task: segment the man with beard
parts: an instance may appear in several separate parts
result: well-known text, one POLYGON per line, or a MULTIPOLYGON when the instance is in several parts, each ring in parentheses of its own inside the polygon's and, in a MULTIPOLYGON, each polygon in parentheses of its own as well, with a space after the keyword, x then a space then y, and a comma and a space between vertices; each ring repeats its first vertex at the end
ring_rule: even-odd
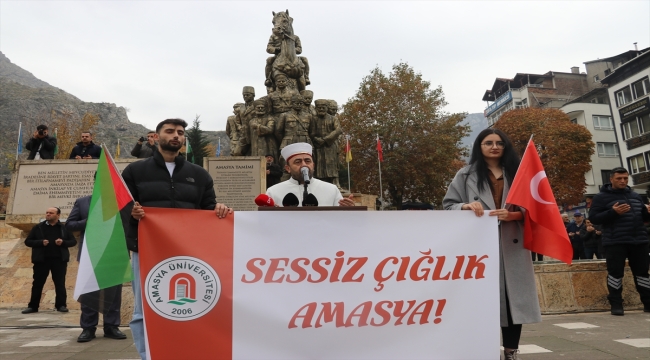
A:
POLYGON ((181 119, 168 119, 159 123, 156 128, 156 139, 158 143, 158 151, 154 152, 153 157, 129 164, 124 170, 122 175, 135 201, 126 233, 127 246, 132 252, 134 307, 133 317, 130 325, 136 347, 142 359, 146 359, 146 349, 143 320, 142 295, 140 284, 140 275, 138 245, 138 222, 146 215, 142 206, 192 209, 215 210, 216 216, 221 219, 233 213, 232 209, 223 204, 216 202, 212 178, 206 170, 199 166, 186 161, 184 157, 178 154, 185 141, 185 130, 187 123, 181 119))
POLYGON ((75 147, 72 150, 69 159, 99 159, 101 152, 101 147, 97 145, 92 142, 92 134, 88 131, 86 132, 82 132, 81 137, 81 142, 77 143, 75 147))
POLYGON ((276 204, 282 204, 284 198, 287 194, 292 193, 296 196, 300 204, 302 204, 304 189, 304 180, 301 172, 301 168, 306 167, 308 170, 310 181, 307 188, 307 192, 314 195, 318 201, 318 206, 355 206, 352 195, 348 198, 343 198, 339 190, 335 185, 313 178, 314 164, 312 157, 312 146, 307 143, 294 143, 284 147, 281 152, 286 161, 285 170, 291 175, 290 179, 268 188, 266 194, 272 198, 276 204))

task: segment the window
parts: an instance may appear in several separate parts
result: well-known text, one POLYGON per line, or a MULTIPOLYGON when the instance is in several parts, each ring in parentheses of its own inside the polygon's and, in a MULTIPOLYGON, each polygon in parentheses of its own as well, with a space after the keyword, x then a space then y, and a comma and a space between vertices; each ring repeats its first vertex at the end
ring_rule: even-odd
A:
POLYGON ((628 86, 617 92, 616 91, 616 96, 617 102, 619 107, 623 105, 632 101, 631 91, 629 86, 628 86))
POLYGON ((637 121, 631 121, 620 125, 622 126, 623 136, 625 140, 626 140, 633 137, 639 136, 640 134, 637 121))
POLYGON ((642 133, 645 133, 650 132, 650 114, 647 114, 636 118, 641 125, 642 133))
POLYGON ((611 70, 610 69, 606 69, 604 72, 605 76, 608 76, 611 72, 611 70))
POLYGON ((634 98, 636 99, 645 95, 649 93, 650 91, 650 82, 648 78, 647 77, 645 78, 632 84, 632 87, 634 91, 634 98))
POLYGON ((577 124, 578 122, 577 123, 577 118, 574 118, 570 120, 573 124, 577 124))
MULTIPOLYGON (((630 138, 638 136, 642 134, 650 132, 650 114, 647 114, 637 117, 633 120, 628 122, 621 125, 624 139, 626 140, 630 138)), ((594 124, 595 126, 595 119, 594 124)))
POLYGON ((638 154, 638 155, 628 158, 629 165, 630 171, 631 169, 631 174, 634 174, 647 171, 646 163, 644 154, 638 154))
POLYGON ((611 170, 601 170, 602 184, 606 184, 610 183, 610 180, 611 170))
POLYGON ((597 143, 598 155, 600 157, 616 157, 619 155, 618 150, 617 144, 615 143, 597 143))
POLYGON ((595 83, 599 82, 600 80, 599 75, 595 75, 593 78, 595 83))
POLYGON ((613 130, 613 122, 611 117, 609 116, 599 116, 595 115, 594 114, 593 119, 594 128, 598 130, 613 130))

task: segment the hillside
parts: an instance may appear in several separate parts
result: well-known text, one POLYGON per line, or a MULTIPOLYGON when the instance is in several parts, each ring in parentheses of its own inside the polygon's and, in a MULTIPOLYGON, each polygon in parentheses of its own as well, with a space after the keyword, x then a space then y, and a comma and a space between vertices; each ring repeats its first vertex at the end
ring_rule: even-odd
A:
MULTIPOLYGON (((146 135, 148 129, 141 125, 130 121, 125 108, 109 102, 99 103, 85 102, 76 97, 37 78, 31 73, 12 63, 4 54, 0 52, 0 125, 6 132, 4 137, 5 141, 0 142, 0 177, 8 176, 11 170, 9 166, 16 153, 19 123, 23 125, 23 143, 26 143, 39 124, 45 124, 51 127, 54 117, 67 113, 76 123, 88 112, 99 116, 99 123, 94 130, 94 142, 99 143, 105 143, 113 153, 120 138, 121 157, 130 158, 130 152, 140 136, 146 135)), ((217 138, 221 137, 222 153, 229 154, 228 140, 224 131, 206 131, 206 135, 213 143, 217 144, 217 138)), ((28 152, 24 150, 19 159, 26 159, 28 152)))

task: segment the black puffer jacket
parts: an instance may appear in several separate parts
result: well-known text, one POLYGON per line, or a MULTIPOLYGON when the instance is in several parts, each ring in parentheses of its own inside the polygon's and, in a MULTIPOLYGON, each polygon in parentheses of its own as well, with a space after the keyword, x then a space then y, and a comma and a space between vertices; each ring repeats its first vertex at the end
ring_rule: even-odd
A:
POLYGON ((591 208, 589 212, 589 219, 593 224, 602 225, 603 231, 602 242, 604 246, 618 244, 639 244, 648 243, 648 236, 644 221, 650 220, 650 215, 640 196, 628 187, 624 189, 613 189, 610 184, 606 184, 601 188, 601 192, 594 197, 591 208), (620 215, 611 207, 618 202, 620 204, 627 203, 631 206, 631 210, 620 215))
MULTIPOLYGON (((161 154, 156 150, 153 156, 130 164, 124 169, 122 175, 135 201, 139 202, 141 206, 172 208, 198 209, 211 210, 215 208, 216 201, 212 178, 206 170, 199 166, 185 161, 184 157, 178 155, 175 159, 175 168, 171 177, 161 154)), ((137 239, 137 231, 138 221, 131 217, 126 236, 128 249, 138 252, 137 239)))

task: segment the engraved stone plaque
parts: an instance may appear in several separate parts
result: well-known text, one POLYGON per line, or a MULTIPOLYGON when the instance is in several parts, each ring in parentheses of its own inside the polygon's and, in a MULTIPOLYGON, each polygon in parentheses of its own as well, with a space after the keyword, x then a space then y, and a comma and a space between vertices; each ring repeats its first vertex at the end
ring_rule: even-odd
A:
POLYGON ((257 206, 253 200, 260 194, 266 192, 266 162, 264 157, 213 157, 209 158, 204 158, 204 166, 213 178, 217 202, 222 203, 232 208, 237 211, 253 211, 257 210, 257 206))
MULTIPOLYGON (((91 195, 94 182, 94 174, 97 168, 98 160, 58 160, 20 161, 17 165, 17 169, 13 174, 11 195, 7 213, 13 215, 32 215, 39 214, 43 215, 48 207, 60 207, 62 214, 68 214, 71 210, 76 199, 84 196, 91 195)), ((120 172, 130 163, 138 159, 126 159, 122 160, 116 159, 116 164, 120 172)))

